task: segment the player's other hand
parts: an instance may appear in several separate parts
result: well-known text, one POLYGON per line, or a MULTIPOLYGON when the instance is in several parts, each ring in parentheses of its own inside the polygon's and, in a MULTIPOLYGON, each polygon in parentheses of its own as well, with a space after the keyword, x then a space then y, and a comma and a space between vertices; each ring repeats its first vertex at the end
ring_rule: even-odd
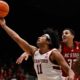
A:
POLYGON ((21 64, 23 62, 24 58, 23 56, 20 56, 16 61, 17 64, 21 64))
POLYGON ((26 60, 27 61, 29 57, 29 54, 25 54, 27 53, 25 51, 16 61, 17 64, 20 64, 24 61, 22 60, 26 60))

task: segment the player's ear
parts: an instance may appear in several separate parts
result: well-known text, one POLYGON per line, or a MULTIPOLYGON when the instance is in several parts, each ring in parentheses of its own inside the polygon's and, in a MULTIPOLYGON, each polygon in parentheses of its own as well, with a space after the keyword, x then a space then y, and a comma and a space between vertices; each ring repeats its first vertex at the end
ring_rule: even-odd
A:
POLYGON ((47 40, 47 44, 52 44, 50 43, 52 42, 47 40))
POLYGON ((52 46, 52 42, 51 41, 47 41, 48 46, 51 47, 52 46))
POLYGON ((74 35, 72 37, 74 40, 74 35))

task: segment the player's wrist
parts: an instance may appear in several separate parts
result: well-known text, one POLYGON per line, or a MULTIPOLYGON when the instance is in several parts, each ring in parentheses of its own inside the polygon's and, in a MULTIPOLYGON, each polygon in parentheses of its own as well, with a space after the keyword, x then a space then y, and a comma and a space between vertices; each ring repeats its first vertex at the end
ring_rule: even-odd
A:
POLYGON ((1 27, 5 27, 6 25, 6 23, 5 19, 1 18, 0 19, 0 23, 1 27))

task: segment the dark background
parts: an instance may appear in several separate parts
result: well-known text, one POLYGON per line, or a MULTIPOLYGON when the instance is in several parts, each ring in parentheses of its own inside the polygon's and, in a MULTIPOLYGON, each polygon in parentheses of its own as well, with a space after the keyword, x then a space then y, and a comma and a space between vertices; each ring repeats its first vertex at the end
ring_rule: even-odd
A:
MULTIPOLYGON (((72 28, 75 31, 76 35, 76 40, 80 40, 80 30, 79 32, 80 26, 80 1, 78 0, 47 0, 49 1, 45 0, 6 0, 6 3, 7 1, 10 7, 10 11, 7 17, 6 18, 7 25, 9 26, 19 34, 19 35, 30 43, 35 45, 36 40, 38 35, 40 35, 41 31, 47 27, 51 27, 58 30, 61 36, 61 33, 60 32, 66 27, 72 28)), ((0 29, 0 62, 2 63, 6 63, 6 64, 12 61, 14 61, 15 63, 16 60, 23 52, 15 42, 6 34, 4 30, 0 29)))

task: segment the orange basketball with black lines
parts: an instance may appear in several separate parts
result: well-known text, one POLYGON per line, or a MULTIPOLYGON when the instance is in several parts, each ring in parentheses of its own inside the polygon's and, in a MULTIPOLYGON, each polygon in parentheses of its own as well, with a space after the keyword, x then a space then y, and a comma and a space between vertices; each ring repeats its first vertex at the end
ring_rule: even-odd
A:
POLYGON ((2 0, 0 0, 0 18, 3 18, 7 16, 9 12, 9 4, 6 2, 2 0))

